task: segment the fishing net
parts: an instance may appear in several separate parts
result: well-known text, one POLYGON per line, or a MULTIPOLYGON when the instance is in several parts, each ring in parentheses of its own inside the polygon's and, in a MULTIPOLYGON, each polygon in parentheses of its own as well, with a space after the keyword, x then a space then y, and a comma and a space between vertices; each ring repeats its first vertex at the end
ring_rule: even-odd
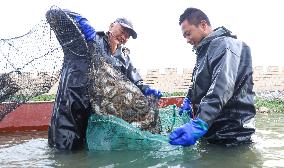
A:
MULTIPOLYGON (((56 7, 52 7, 46 14, 46 20, 43 20, 28 33, 20 37, 9 39, 2 39, 0 44, 1 60, 0 93, 0 120, 6 115, 18 106, 40 95, 48 93, 52 86, 57 82, 60 76, 63 80, 65 71, 71 65, 70 62, 77 62, 71 66, 77 66, 84 65, 86 69, 83 74, 78 74, 66 84, 71 87, 81 82, 87 92, 93 115, 89 119, 86 136, 88 149, 93 150, 117 150, 128 149, 132 150, 163 149, 173 148, 168 143, 167 134, 175 128, 188 121, 187 115, 181 116, 177 115, 176 106, 171 106, 161 109, 157 108, 157 100, 152 96, 145 97, 138 87, 131 82, 125 76, 114 64, 117 60, 112 57, 106 56, 101 47, 100 43, 96 41, 86 42, 74 18, 78 14, 56 7)), ((67 114, 63 117, 69 118, 72 114, 67 114)), ((80 118, 75 118, 78 125, 80 118)))
POLYGON ((87 132, 87 144, 89 150, 151 150, 168 151, 177 148, 168 144, 168 134, 174 129, 180 126, 189 121, 189 116, 187 113, 183 113, 182 116, 178 115, 178 110, 176 105, 170 105, 166 107, 159 109, 159 117, 160 121, 159 126, 160 132, 159 134, 155 134, 149 131, 144 131, 138 128, 136 124, 131 124, 119 118, 112 115, 92 115, 89 120, 87 132))
POLYGON ((50 89, 58 79, 63 61, 63 56, 62 49, 48 23, 43 19, 26 34, 21 36, 8 39, 0 39, 0 121, 9 113, 22 104, 34 99, 38 96, 43 95, 48 93, 50 89))
POLYGON ((135 85, 127 78, 117 68, 113 66, 112 62, 116 62, 110 57, 106 57, 100 54, 102 50, 97 43, 93 43, 89 46, 90 56, 90 67, 88 76, 90 81, 89 84, 89 93, 92 107, 95 113, 99 115, 113 115, 122 119, 129 123, 137 123, 135 124, 141 128, 139 129, 150 131, 154 133, 159 133, 159 128, 158 130, 159 123, 157 103, 158 100, 151 96, 145 97, 138 87, 135 85))

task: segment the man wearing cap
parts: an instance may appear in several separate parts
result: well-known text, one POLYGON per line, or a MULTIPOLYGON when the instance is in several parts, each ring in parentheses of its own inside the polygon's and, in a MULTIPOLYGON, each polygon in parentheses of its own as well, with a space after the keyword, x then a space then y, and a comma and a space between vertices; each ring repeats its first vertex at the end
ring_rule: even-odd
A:
MULTIPOLYGON (((86 79, 87 79, 88 64, 86 58, 80 58, 67 61, 64 61, 65 66, 62 71, 59 87, 54 106, 48 133, 48 142, 51 147, 62 150, 70 150, 79 149, 84 146, 85 140, 88 117, 90 116, 92 110, 88 96, 86 79)), ((95 43, 98 48, 96 52, 106 58, 111 58, 111 62, 115 68, 119 70, 134 84, 141 90, 144 95, 152 95, 158 98, 162 96, 161 91, 152 88, 147 85, 144 85, 141 77, 136 69, 132 64, 128 55, 126 57, 122 51, 122 45, 126 44, 127 40, 131 37, 136 40, 137 34, 134 29, 132 23, 125 18, 117 18, 114 22, 110 24, 109 29, 106 33, 102 31, 96 31, 90 24, 87 19, 76 13, 68 11, 64 11, 76 24, 84 36, 87 43, 95 43)), ((72 55, 68 49, 66 50, 63 49, 64 55, 72 55)))
POLYGON ((131 22, 125 18, 117 18, 114 22, 110 24, 108 32, 98 31, 96 32, 94 28, 90 24, 87 19, 83 17, 79 15, 74 18, 79 25, 80 29, 85 36, 85 38, 88 42, 92 41, 99 45, 101 49, 101 54, 105 57, 114 57, 117 62, 114 63, 114 67, 118 65, 121 72, 127 76, 129 80, 135 84, 145 95, 153 95, 157 97, 161 97, 161 92, 158 90, 149 87, 148 85, 144 85, 141 77, 136 68, 132 64, 129 57, 123 57, 123 49, 122 45, 125 45, 128 40, 130 36, 134 39, 138 38, 136 33, 131 22))

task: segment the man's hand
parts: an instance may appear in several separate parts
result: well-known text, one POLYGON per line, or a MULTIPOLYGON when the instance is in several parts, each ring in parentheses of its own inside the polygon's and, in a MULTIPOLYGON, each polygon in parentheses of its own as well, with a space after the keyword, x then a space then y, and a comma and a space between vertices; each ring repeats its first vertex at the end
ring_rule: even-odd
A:
POLYGON ((194 145, 198 139, 202 137, 208 130, 208 126, 206 122, 198 118, 197 119, 191 120, 187 123, 180 127, 174 130, 169 136, 170 141, 168 142, 172 145, 178 145, 187 146, 194 145))
POLYGON ((162 97, 162 92, 159 90, 148 87, 144 92, 144 96, 145 94, 147 96, 152 95, 159 99, 162 97))
POLYGON ((86 42, 87 41, 91 41, 95 39, 96 32, 94 28, 93 28, 88 20, 80 15, 79 15, 74 18, 76 22, 77 22, 82 33, 85 37, 86 42))
POLYGON ((189 114, 190 118, 193 118, 192 110, 191 103, 190 99, 186 97, 186 98, 183 99, 183 102, 179 110, 179 115, 181 115, 185 112, 187 112, 189 114))

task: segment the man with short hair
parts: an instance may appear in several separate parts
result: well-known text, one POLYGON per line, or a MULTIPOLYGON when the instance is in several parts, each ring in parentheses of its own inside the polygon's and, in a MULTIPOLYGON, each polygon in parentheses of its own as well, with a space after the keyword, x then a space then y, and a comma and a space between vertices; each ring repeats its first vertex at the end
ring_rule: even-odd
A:
POLYGON ((180 109, 180 114, 188 111, 193 118, 187 123, 173 131, 170 135, 170 144, 187 146, 195 144, 199 138, 204 137, 210 143, 230 145, 251 142, 251 135, 255 132, 254 123, 254 117, 256 112, 254 104, 253 82, 252 73, 253 73, 251 55, 249 46, 240 40, 224 27, 220 27, 213 30, 207 16, 200 9, 192 8, 187 8, 180 17, 179 23, 181 27, 183 35, 187 42, 192 45, 197 57, 192 76, 192 84, 184 101, 180 109))
MULTIPOLYGON (((89 65, 87 56, 76 56, 72 50, 67 47, 63 47, 64 57, 64 62, 60 79, 60 81, 49 128, 48 139, 49 145, 61 150, 72 150, 84 147, 87 126, 87 122, 92 110, 88 90, 88 78, 87 76, 89 65)), ((81 16, 80 14, 65 10, 65 14, 57 18, 64 17, 71 18, 80 30, 88 44, 93 44, 94 42, 98 50, 95 50, 96 54, 108 59, 114 68, 121 71, 127 78, 141 90, 144 95, 152 95, 158 99, 162 96, 161 91, 152 88, 147 85, 144 85, 141 77, 136 69, 132 64, 129 57, 122 57, 121 47, 126 43, 130 36, 134 39, 137 39, 137 34, 134 30, 132 23, 125 18, 117 18, 114 22, 110 24, 108 32, 96 32, 87 19, 81 16)), ((52 11, 48 11, 47 15, 50 19, 52 24, 58 21, 51 19, 54 18, 52 11)), ((57 35, 64 39, 66 37, 60 32, 61 28, 54 28, 59 30, 57 35)), ((71 46, 79 49, 85 46, 78 46, 71 46)), ((76 39, 71 39, 71 42, 76 42, 76 39)), ((71 36, 68 31, 67 32, 66 36, 71 36)), ((60 37, 58 41, 62 43, 60 37)))

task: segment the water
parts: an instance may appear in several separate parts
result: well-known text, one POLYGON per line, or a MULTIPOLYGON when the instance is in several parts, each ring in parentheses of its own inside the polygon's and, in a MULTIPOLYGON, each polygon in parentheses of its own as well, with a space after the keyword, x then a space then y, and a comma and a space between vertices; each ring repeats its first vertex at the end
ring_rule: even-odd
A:
POLYGON ((4 134, 0 133, 0 167, 66 167, 70 168, 87 167, 133 167, 137 168, 142 167, 151 167, 155 168, 162 167, 212 167, 219 168, 238 167, 242 168, 251 167, 284 167, 284 122, 283 124, 284 113, 270 113, 268 114, 257 114, 256 119, 256 124, 257 130, 253 138, 254 143, 250 145, 245 145, 229 148, 208 144, 205 142, 201 142, 194 146, 165 152, 157 151, 116 151, 94 152, 85 151, 69 152, 59 152, 49 148, 47 145, 47 132, 27 132, 4 134))

